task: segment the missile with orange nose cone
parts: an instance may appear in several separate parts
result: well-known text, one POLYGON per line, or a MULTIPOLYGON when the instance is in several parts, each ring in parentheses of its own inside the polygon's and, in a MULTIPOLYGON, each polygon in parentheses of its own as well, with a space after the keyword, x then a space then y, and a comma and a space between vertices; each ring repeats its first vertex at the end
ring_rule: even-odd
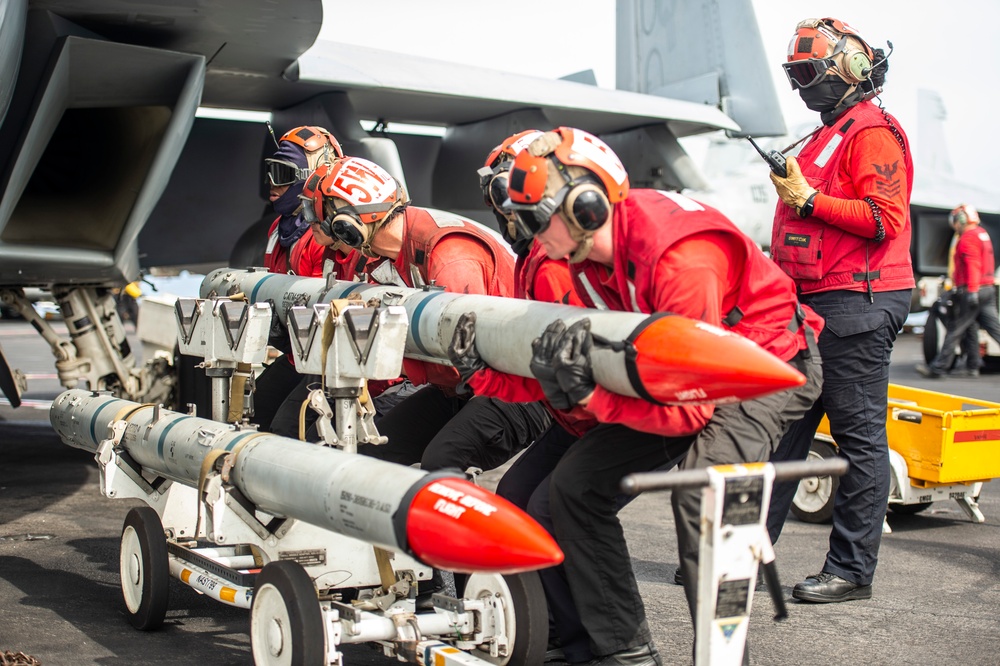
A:
POLYGON ((805 376, 750 340, 710 324, 677 315, 653 315, 582 308, 517 299, 446 292, 435 288, 418 289, 395 286, 305 278, 253 270, 217 269, 203 279, 201 296, 226 296, 243 292, 251 302, 272 301, 278 314, 289 324, 293 346, 310 335, 305 326, 299 326, 293 308, 353 297, 404 306, 409 320, 405 352, 406 357, 448 365, 448 350, 457 320, 466 312, 476 312, 476 348, 485 362, 498 371, 530 378, 531 343, 552 322, 560 318, 567 324, 589 317, 593 334, 611 343, 594 347, 591 356, 595 382, 611 392, 664 404, 735 403, 805 384, 805 376))
POLYGON ((507 501, 451 473, 431 473, 331 448, 251 430, 238 430, 229 425, 119 399, 106 395, 75 389, 64 392, 52 402, 49 420, 67 445, 97 453, 116 423, 120 436, 116 446, 148 474, 197 488, 204 477, 203 465, 219 452, 231 452, 229 480, 256 509, 274 516, 292 518, 381 547, 411 554, 429 566, 460 572, 516 573, 557 565, 564 556, 550 535, 534 520, 507 501))

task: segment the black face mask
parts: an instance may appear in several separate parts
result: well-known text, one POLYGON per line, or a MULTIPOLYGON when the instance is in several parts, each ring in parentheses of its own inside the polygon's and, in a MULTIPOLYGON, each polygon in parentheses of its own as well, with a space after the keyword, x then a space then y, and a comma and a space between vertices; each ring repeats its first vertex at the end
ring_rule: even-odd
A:
POLYGON ((815 85, 808 88, 801 88, 797 91, 808 109, 821 113, 832 111, 851 86, 837 76, 828 75, 825 79, 815 85))
POLYGON ((523 237, 512 238, 508 231, 508 222, 506 218, 494 210, 494 214, 497 220, 501 236, 509 244, 516 255, 523 258, 525 258, 529 252, 534 238, 521 238, 523 237))

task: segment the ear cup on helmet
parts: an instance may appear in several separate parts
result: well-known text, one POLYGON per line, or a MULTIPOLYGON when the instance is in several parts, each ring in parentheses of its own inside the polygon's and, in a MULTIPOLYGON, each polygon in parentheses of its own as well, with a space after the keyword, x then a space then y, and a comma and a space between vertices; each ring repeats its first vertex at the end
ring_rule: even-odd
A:
POLYGON ((866 53, 859 51, 851 54, 847 59, 846 65, 850 76, 858 82, 860 82, 868 79, 871 73, 872 66, 872 62, 866 53))
POLYGON ((321 228, 327 235, 348 245, 355 248, 360 248, 367 239, 366 225, 354 215, 344 212, 340 212, 327 219, 321 224, 321 228))
POLYGON ((587 231, 596 231, 606 222, 611 213, 611 205, 605 192, 599 185, 592 183, 582 183, 572 188, 567 194, 563 205, 563 209, 568 221, 587 231))

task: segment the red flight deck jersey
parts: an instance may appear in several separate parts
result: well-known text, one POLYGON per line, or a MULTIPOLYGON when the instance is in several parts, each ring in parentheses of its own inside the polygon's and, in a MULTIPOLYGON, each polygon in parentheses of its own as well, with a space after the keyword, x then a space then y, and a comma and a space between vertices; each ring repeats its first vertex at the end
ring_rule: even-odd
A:
POLYGON ((797 159, 804 177, 817 191, 812 216, 801 219, 793 208, 778 200, 772 233, 771 253, 775 261, 796 281, 800 294, 837 290, 865 291, 870 287, 875 292, 909 289, 915 285, 910 254, 911 227, 909 209, 913 167, 907 140, 897 121, 870 102, 862 102, 847 110, 830 126, 823 126, 803 147, 797 159), (880 211, 881 230, 875 219, 872 206, 866 198, 880 211))
POLYGON ((291 265, 289 251, 279 243, 279 236, 278 227, 281 217, 280 216, 275 219, 270 228, 268 234, 268 241, 265 249, 264 260, 264 265, 269 273, 288 274, 291 270, 291 265))
MULTIPOLYGON (((799 307, 807 324, 817 336, 824 325, 821 317, 798 303, 794 283, 719 211, 676 193, 637 188, 615 206, 611 220, 614 246, 613 268, 588 260, 571 266, 577 292, 590 307, 648 313, 668 312, 701 320, 745 336, 782 360, 788 361, 807 346, 804 326, 794 324, 799 307)), ((586 408, 602 423, 619 423, 640 431, 674 437, 695 434, 705 426, 715 410, 712 405, 659 406, 641 399, 617 395, 598 386, 586 408)))
POLYGON ((994 283, 995 267, 995 260, 992 242, 988 233, 978 225, 967 227, 958 240, 955 250, 955 268, 953 277, 956 287, 966 287, 969 292, 977 292, 981 286, 989 286, 994 283))
POLYGON ((310 227, 306 231, 291 248, 290 260, 291 271, 296 275, 304 277, 322 277, 324 257, 326 248, 317 242, 310 227))
MULTIPOLYGON (((418 287, 433 283, 444 288, 447 292, 510 297, 513 293, 514 261, 512 255, 500 239, 473 221, 444 211, 407 207, 404 211, 402 245, 399 256, 391 263, 400 280, 408 287, 418 287)), ((413 384, 431 383, 446 389, 453 389, 459 382, 458 372, 450 366, 404 359, 404 372, 413 384)))

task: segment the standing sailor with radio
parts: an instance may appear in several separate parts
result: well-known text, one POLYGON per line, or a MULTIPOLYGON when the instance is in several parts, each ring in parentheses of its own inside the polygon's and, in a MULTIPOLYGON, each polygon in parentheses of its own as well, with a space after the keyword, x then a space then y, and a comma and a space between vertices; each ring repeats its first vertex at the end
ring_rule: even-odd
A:
MULTIPOLYGON (((833 602, 870 598, 890 483, 886 421, 889 360, 895 338, 908 313, 914 279, 911 265, 909 203, 912 181, 912 160, 907 140, 896 119, 870 101, 882 90, 888 61, 882 50, 871 48, 855 29, 835 18, 807 19, 798 24, 782 68, 808 108, 821 114, 822 125, 810 136, 797 157, 787 157, 787 177, 770 174, 779 196, 772 234, 771 256, 795 282, 802 301, 827 320, 818 343, 824 362, 824 390, 811 410, 787 431, 772 461, 805 459, 822 415, 829 416, 832 434, 850 467, 836 494, 829 551, 821 572, 794 586, 793 597, 810 602, 833 602)), ((796 490, 797 481, 775 485, 768 522, 771 541, 776 541, 796 490)))

